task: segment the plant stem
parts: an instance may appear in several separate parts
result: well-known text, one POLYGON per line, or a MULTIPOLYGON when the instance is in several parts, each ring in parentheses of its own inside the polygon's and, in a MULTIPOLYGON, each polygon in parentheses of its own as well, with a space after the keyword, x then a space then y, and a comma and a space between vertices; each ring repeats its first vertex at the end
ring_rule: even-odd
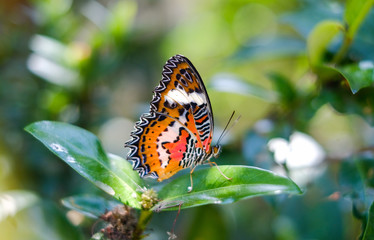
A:
POLYGON ((344 56, 347 52, 359 28, 374 4, 374 0, 370 0, 366 1, 362 1, 364 2, 361 7, 354 20, 349 22, 348 23, 345 28, 345 34, 344 38, 343 43, 337 54, 335 55, 333 60, 332 63, 336 65, 340 63, 344 56))
POLYGON ((148 223, 152 217, 153 216, 153 212, 148 210, 141 210, 137 226, 134 232, 133 237, 134 240, 139 240, 143 238, 142 233, 143 235, 144 230, 145 230, 148 223))
POLYGON ((332 61, 333 64, 335 65, 339 64, 347 52, 352 42, 352 38, 347 34, 345 34, 344 38, 343 43, 336 55, 334 57, 332 61))

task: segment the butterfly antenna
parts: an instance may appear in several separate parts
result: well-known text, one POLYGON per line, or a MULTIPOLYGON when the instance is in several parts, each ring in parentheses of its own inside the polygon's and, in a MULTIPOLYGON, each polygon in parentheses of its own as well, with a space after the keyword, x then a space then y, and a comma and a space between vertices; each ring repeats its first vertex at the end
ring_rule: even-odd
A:
POLYGON ((234 110, 230 117, 226 125, 219 138, 217 142, 217 146, 219 144, 225 134, 226 130, 227 130, 228 126, 230 123, 235 113, 235 112, 234 110))
POLYGON ((235 114, 235 112, 234 110, 230 117, 227 123, 218 140, 216 145, 219 145, 220 142, 224 137, 236 124, 239 120, 241 117, 241 115, 239 115, 239 116, 233 123, 230 127, 228 127, 235 114))

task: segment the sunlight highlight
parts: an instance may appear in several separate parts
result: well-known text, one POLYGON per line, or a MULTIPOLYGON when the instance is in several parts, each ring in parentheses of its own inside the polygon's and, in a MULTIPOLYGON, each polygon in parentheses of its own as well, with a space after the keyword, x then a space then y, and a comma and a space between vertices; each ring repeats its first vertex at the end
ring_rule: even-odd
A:
POLYGON ((101 189, 107 193, 113 196, 115 195, 115 192, 113 188, 108 185, 104 183, 99 181, 95 181, 94 184, 101 189))
POLYGON ((31 192, 20 190, 16 190, 12 191, 8 191, 8 192, 1 195, 0 196, 0 221, 7 218, 7 217, 11 217, 15 216, 18 212, 36 203, 38 199, 36 195, 31 192))
MULTIPOLYGON (((306 134, 299 132, 294 132, 290 137, 290 142, 282 138, 277 138, 271 139, 268 143, 268 147, 270 151, 274 153, 274 161, 281 165, 286 165, 290 173, 290 177, 297 183, 300 185, 304 185, 311 181, 320 175, 325 170, 325 166, 321 166, 326 156, 326 154, 322 147, 310 136, 306 134)), ((273 170, 277 172, 282 172, 282 168, 277 168, 273 170)))

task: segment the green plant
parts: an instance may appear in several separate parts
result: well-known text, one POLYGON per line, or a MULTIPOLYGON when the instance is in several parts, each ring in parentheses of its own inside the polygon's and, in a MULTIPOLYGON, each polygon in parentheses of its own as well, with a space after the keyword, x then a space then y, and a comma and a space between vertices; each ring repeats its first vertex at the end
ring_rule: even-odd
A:
MULTIPOLYGON (((125 205, 140 211, 137 224, 133 231, 133 239, 140 239, 153 213, 166 210, 178 210, 178 206, 183 209, 209 204, 222 204, 234 202, 243 199, 256 196, 286 193, 301 193, 299 187, 289 179, 266 170, 244 166, 221 166, 221 170, 228 176, 232 176, 232 180, 228 181, 222 177, 216 168, 209 168, 196 171, 193 176, 195 185, 193 192, 188 193, 187 188, 190 183, 189 173, 179 177, 160 188, 156 196, 153 191, 148 189, 145 183, 132 168, 131 164, 121 157, 105 153, 98 139, 91 133, 83 129, 62 122, 41 121, 29 125, 25 129, 46 146, 51 151, 64 161, 81 175, 98 187, 125 205)), ((74 210, 80 210, 85 213, 95 211, 90 216, 98 216, 97 209, 92 208, 89 200, 84 201, 80 196, 80 202, 71 196, 67 202, 75 204, 66 204, 70 207, 74 206, 74 210)), ((108 205, 105 209, 111 209, 108 205)))

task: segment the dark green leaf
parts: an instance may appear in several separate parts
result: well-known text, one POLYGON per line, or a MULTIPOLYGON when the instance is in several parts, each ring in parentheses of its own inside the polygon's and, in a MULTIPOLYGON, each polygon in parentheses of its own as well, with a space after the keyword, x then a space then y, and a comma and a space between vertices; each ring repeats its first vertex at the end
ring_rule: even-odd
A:
POLYGON ((326 102, 330 104, 337 111, 341 113, 348 114, 357 114, 367 121, 370 125, 374 125, 374 115, 372 114, 374 111, 374 88, 370 87, 363 88, 355 94, 353 94, 350 88, 342 78, 342 74, 335 69, 331 68, 325 67, 326 72, 329 72, 322 78, 326 79, 328 74, 339 74, 339 76, 335 76, 331 78, 329 83, 324 85, 324 88, 321 90, 319 99, 321 102, 326 102))
POLYGON ((373 84, 374 82, 374 63, 370 61, 362 61, 362 62, 341 67, 337 68, 337 72, 338 70, 347 80, 353 94, 357 93, 361 88, 367 87, 373 84))
POLYGON ((288 106, 296 99, 297 95, 296 89, 294 87, 290 80, 283 76, 277 73, 269 73, 268 75, 280 96, 279 99, 282 103, 288 106))
POLYGON ((209 204, 222 204, 231 203, 239 200, 262 195, 268 195, 284 193, 301 193, 300 189, 294 182, 287 178, 266 170, 245 166, 228 166, 220 166, 221 171, 233 180, 228 180, 222 176, 216 167, 199 170, 193 173, 193 191, 188 194, 188 188, 190 185, 190 175, 186 174, 165 185, 159 192, 159 198, 163 200, 153 208, 156 210, 164 210, 162 209, 173 210, 178 209, 178 205, 182 204, 181 208, 186 208, 209 204))
POLYGON ((94 195, 88 196, 90 195, 84 195, 82 196, 74 196, 65 198, 61 200, 63 205, 68 208, 79 212, 86 216, 93 218, 97 218, 108 211, 113 209, 113 208, 121 203, 116 201, 110 200, 94 195))
POLYGON ((374 201, 371 205, 368 215, 368 219, 366 224, 366 228, 365 228, 362 240, 370 240, 374 239, 374 201))
POLYGON ((91 133, 83 129, 66 123, 46 121, 42 121, 28 125, 25 129, 46 146, 51 151, 59 157, 80 174, 98 187, 122 202, 134 208, 140 208, 140 195, 139 190, 143 187, 143 183, 138 174, 132 168, 131 164, 127 161, 115 155, 106 155, 97 137, 91 133))
MULTIPOLYGON (((364 152, 359 156, 357 156, 358 167, 360 171, 361 176, 363 179, 363 180, 368 187, 374 187, 374 158, 373 156, 369 154, 365 154, 365 152, 364 152)), ((368 200, 368 198, 365 199, 368 200)))

